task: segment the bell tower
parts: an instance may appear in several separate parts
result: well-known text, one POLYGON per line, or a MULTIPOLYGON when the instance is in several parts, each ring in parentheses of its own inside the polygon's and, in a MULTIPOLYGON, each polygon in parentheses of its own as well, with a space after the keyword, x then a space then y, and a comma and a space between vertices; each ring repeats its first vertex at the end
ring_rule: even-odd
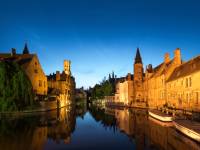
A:
POLYGON ((65 74, 70 75, 71 75, 71 71, 70 66, 71 68, 71 62, 68 60, 64 60, 64 70, 65 74))
POLYGON ((136 53, 134 65, 134 84, 133 82, 134 86, 134 100, 137 101, 141 101, 143 98, 143 66, 142 59, 141 57, 139 48, 137 48, 136 53))

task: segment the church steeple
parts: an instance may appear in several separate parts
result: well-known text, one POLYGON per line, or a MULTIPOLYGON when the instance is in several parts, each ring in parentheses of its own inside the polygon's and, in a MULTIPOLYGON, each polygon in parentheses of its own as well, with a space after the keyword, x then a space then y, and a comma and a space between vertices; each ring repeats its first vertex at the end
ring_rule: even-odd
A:
POLYGON ((134 85, 134 99, 137 101, 139 101, 143 99, 143 75, 144 77, 142 59, 140 53, 139 48, 137 48, 135 60, 134 65, 134 79, 133 77, 134 85))
POLYGON ((26 42, 23 50, 23 54, 29 54, 29 50, 26 42))
POLYGON ((137 48, 135 60, 135 64, 139 63, 142 64, 142 59, 140 53, 139 48, 137 48))

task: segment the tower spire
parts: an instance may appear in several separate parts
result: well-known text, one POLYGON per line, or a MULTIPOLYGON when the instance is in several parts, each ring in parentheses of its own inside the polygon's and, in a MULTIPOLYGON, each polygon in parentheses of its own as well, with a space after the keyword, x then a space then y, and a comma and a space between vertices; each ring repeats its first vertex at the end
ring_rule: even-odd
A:
POLYGON ((27 42, 26 42, 23 50, 23 54, 29 54, 29 50, 27 44, 27 42))
POLYGON ((135 64, 140 63, 142 64, 142 58, 141 57, 139 48, 137 48, 135 60, 135 64))

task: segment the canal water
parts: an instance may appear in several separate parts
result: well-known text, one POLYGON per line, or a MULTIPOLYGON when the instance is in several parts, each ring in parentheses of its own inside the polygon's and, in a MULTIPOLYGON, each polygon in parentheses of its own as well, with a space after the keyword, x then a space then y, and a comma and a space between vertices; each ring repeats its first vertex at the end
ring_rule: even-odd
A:
POLYGON ((0 150, 7 150, 54 150, 60 149, 71 150, 87 150, 85 149, 94 150, 105 150, 109 149, 122 150, 200 150, 200 145, 196 142, 176 131, 170 123, 163 123, 149 117, 146 110, 142 109, 130 109, 98 108, 93 106, 87 109, 84 107, 71 108, 73 107, 62 108, 62 109, 34 115, 20 116, 7 116, 0 119, 0 150))

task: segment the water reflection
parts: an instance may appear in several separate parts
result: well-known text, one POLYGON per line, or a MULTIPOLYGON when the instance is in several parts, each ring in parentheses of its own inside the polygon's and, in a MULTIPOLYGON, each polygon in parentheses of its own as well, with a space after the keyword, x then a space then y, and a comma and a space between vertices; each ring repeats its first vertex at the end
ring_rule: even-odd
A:
POLYGON ((0 148, 7 150, 13 150, 17 149, 21 150, 60 149, 127 149, 150 150, 200 150, 200 145, 197 143, 178 132, 169 124, 160 122, 152 118, 149 118, 147 114, 147 110, 141 109, 119 109, 110 108, 102 109, 93 106, 87 109, 86 107, 79 107, 75 108, 69 107, 45 113, 23 117, 22 116, 1 118, 0 123, 0 148))
MULTIPOLYGON (((119 130, 124 133, 130 138, 131 138, 136 147, 136 149, 140 150, 144 150, 148 149, 149 150, 153 149, 164 150, 200 150, 200 144, 183 135, 174 129, 173 124, 171 123, 164 123, 160 121, 154 119, 148 116, 147 110, 141 109, 119 109, 107 108, 103 111, 106 114, 102 115, 102 119, 106 125, 110 126, 110 122, 112 119, 114 123, 115 121, 115 130, 119 130), (106 123, 104 117, 105 115, 109 115, 114 117, 106 123)), ((100 118, 98 113, 99 109, 94 108, 92 109, 96 109, 96 113, 92 113, 94 118, 98 117, 99 122, 100 118), (98 116, 94 115, 97 114, 98 116)), ((101 114, 103 114, 102 111, 101 114)))
POLYGON ((61 109, 57 111, 57 110, 46 113, 38 114, 34 116, 24 116, 26 117, 19 116, 14 118, 10 117, 2 118, 0 122, 0 147, 4 149, 5 150, 16 150, 14 149, 23 150, 28 150, 26 149, 34 150, 38 150, 43 149, 47 139, 53 140, 54 142, 59 143, 63 140, 66 144, 70 142, 70 137, 75 128, 75 119, 74 110, 73 112, 71 108, 64 108, 66 109, 61 109))

